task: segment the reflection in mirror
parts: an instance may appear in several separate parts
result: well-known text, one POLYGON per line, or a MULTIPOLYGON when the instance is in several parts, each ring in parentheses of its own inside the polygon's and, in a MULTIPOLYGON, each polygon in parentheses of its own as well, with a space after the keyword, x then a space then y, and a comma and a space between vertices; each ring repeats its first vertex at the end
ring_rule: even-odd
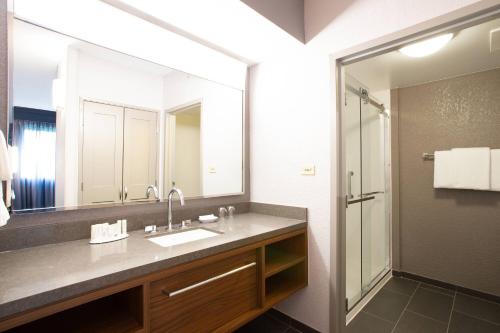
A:
POLYGON ((13 211, 99 204, 108 204, 155 200, 148 187, 155 186, 163 199, 174 184, 183 190, 186 197, 203 197, 243 193, 243 92, 239 90, 56 33, 19 20, 13 22, 12 97, 9 102, 9 142, 12 146, 14 170, 13 189, 13 211))
POLYGON ((173 144, 167 151, 170 155, 166 155, 166 182, 165 187, 174 186, 181 188, 185 196, 202 196, 202 191, 201 176, 202 172, 201 161, 201 103, 195 103, 191 105, 168 114, 167 121, 166 141, 173 144), (183 145, 187 145, 190 149, 183 149, 183 145))
POLYGON ((241 193, 242 163, 242 112, 234 112, 235 107, 242 104, 242 96, 240 92, 217 85, 205 80, 176 71, 165 76, 164 85, 169 94, 165 94, 166 124, 166 142, 172 142, 174 146, 166 153, 165 167, 166 181, 165 187, 169 188, 174 185, 182 189, 186 196, 215 196, 221 193, 241 193))

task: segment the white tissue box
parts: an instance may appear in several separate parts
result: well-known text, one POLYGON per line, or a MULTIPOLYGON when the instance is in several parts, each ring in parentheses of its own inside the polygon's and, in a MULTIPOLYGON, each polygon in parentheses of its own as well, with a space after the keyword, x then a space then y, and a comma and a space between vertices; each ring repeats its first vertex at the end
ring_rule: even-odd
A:
POLYGON ((123 239, 128 237, 127 230, 127 220, 119 220, 115 223, 110 225, 109 223, 96 224, 91 226, 91 235, 90 244, 98 244, 110 242, 123 239))

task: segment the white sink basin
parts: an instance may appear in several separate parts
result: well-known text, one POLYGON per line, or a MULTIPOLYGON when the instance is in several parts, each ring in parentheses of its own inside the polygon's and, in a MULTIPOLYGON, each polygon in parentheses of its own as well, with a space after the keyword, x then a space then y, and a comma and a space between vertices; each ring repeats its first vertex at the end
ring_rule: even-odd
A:
POLYGON ((154 243, 163 247, 167 247, 177 245, 208 238, 220 235, 220 232, 211 231, 203 228, 192 229, 178 232, 161 236, 156 236, 147 239, 154 243))

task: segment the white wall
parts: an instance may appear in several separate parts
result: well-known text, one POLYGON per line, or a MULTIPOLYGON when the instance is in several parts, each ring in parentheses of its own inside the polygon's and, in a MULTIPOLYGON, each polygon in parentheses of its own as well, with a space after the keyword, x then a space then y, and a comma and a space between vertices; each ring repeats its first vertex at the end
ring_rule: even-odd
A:
POLYGON ((329 305, 330 229, 330 149, 329 79, 329 60, 327 56, 317 55, 298 49, 296 54, 291 55, 285 59, 275 59, 252 67, 250 73, 250 139, 251 201, 307 207, 309 222, 309 286, 279 305, 279 309, 314 328, 324 331, 328 328, 329 305), (301 167, 313 163, 316 167, 316 176, 300 176, 301 167))
POLYGON ((65 54, 68 40, 68 38, 56 35, 54 33, 18 20, 14 20, 12 25, 13 37, 12 48, 13 46, 11 63, 12 67, 12 99, 11 104, 15 106, 28 107, 47 110, 54 110, 52 102, 52 82, 58 75, 58 66, 60 58, 65 54))
POLYGON ((181 72, 175 71, 165 76, 164 85, 165 89, 164 100, 164 107, 167 111, 201 101, 201 115, 202 187, 203 195, 216 195, 242 192, 243 171, 242 167, 243 149, 243 136, 242 91, 225 86, 181 72), (213 174, 208 171, 211 166, 217 171, 213 174))
POLYGON ((305 30, 306 40, 309 44, 331 53, 395 32, 433 18, 481 1, 477 0, 423 0, 419 1, 405 0, 398 1, 392 0, 340 0, 336 1, 326 0, 305 0, 305 30))
POLYGON ((14 66, 13 83, 13 100, 12 105, 16 106, 47 110, 53 110, 52 99, 52 82, 57 76, 57 66, 51 69, 49 68, 29 68, 22 66, 14 66))
POLYGON ((337 211, 329 211, 331 200, 337 196, 330 191, 330 182, 335 186, 336 180, 330 178, 338 156, 329 156, 330 150, 335 144, 330 138, 330 130, 335 132, 335 124, 330 125, 329 118, 335 105, 335 84, 328 81, 331 69, 328 63, 328 56, 349 47, 387 35, 479 1, 467 0, 380 1, 376 0, 352 1, 306 0, 305 7, 306 40, 310 41, 304 48, 311 53, 318 52, 316 56, 290 56, 285 58, 271 59, 252 67, 250 74, 251 168, 252 201, 303 206, 308 208, 309 216, 310 280, 308 288, 279 305, 279 309, 291 316, 323 332, 329 331, 329 316, 337 310, 329 308, 329 280, 330 246, 335 247, 335 242, 330 239, 330 224, 336 222, 337 211), (313 177, 299 176, 299 167, 305 163, 314 163, 317 167, 317 174, 313 177))
POLYGON ((80 52, 78 65, 79 69, 78 80, 78 90, 81 97, 106 101, 161 111, 163 102, 163 82, 162 75, 143 72, 128 68, 109 61, 103 60, 80 52))

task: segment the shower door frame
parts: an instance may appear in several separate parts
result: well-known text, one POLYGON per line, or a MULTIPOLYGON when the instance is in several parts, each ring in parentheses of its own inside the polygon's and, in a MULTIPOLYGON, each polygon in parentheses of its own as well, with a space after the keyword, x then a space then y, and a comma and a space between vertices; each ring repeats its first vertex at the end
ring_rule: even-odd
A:
MULTIPOLYGON (((330 278, 330 333, 346 333, 346 319, 347 311, 345 306, 346 292, 346 280, 345 276, 346 268, 346 197, 347 191, 345 177, 347 171, 345 167, 345 131, 342 115, 345 111, 345 65, 399 49, 403 45, 424 39, 444 33, 455 32, 500 16, 500 3, 495 0, 485 0, 428 20, 413 26, 361 44, 330 56, 331 80, 336 84, 332 95, 331 140, 331 153, 337 163, 332 163, 331 170, 331 177, 338 180, 331 183, 331 211, 337 213, 331 214, 331 229, 330 278)), ((399 158, 397 140, 391 139, 391 156, 392 182, 391 195, 392 199, 391 226, 392 253, 391 258, 393 268, 399 268, 399 215, 398 204, 399 192, 398 163, 399 158)), ((391 118, 391 135, 398 132, 398 123, 397 114, 393 114, 391 118)))

